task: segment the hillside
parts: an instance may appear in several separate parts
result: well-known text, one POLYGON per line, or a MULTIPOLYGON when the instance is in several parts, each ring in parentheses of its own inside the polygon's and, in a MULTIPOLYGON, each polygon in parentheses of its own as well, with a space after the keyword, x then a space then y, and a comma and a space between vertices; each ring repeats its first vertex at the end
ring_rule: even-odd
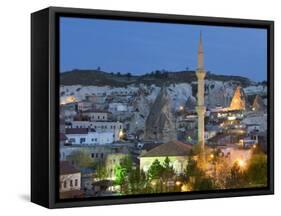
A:
MULTIPOLYGON (((185 82, 187 83, 191 83, 197 80, 196 76, 194 71, 179 71, 175 72, 161 71, 156 71, 143 75, 139 76, 128 74, 115 73, 111 73, 102 71, 92 70, 74 70, 61 73, 60 77, 61 85, 68 86, 72 85, 93 86, 103 86, 107 85, 117 87, 123 87, 128 85, 133 84, 137 85, 141 83, 148 85, 154 84, 158 86, 165 84, 176 84, 185 82)), ((236 82, 243 87, 247 87, 253 83, 247 78, 239 76, 216 75, 208 72, 206 78, 207 80, 224 81, 222 82, 231 81, 236 82)))

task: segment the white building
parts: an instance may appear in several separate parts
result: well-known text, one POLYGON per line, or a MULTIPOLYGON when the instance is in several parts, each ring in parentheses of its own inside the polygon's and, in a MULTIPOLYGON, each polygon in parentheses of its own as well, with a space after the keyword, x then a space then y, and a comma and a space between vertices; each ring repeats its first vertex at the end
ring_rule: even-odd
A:
POLYGON ((108 111, 111 112, 124 112, 128 111, 128 107, 127 104, 121 103, 110 103, 109 106, 108 111))
POLYGON ((247 132, 249 133, 253 132, 257 132, 261 131, 261 127, 260 124, 246 124, 247 132))
POLYGON ((95 144, 100 145, 113 143, 114 141, 114 133, 112 132, 98 132, 89 130, 86 128, 67 128, 66 131, 66 136, 71 144, 74 145, 91 145, 95 144))
POLYGON ((95 130, 97 132, 113 132, 114 134, 114 141, 118 141, 119 140, 119 136, 121 130, 122 132, 124 127, 123 125, 124 124, 118 121, 117 122, 105 121, 94 121, 96 122, 88 121, 72 121, 72 128, 91 128, 95 130))
POLYGON ((83 100, 83 101, 78 102, 78 106, 77 104, 78 108, 79 111, 84 111, 91 110, 93 107, 93 103, 92 102, 83 100))

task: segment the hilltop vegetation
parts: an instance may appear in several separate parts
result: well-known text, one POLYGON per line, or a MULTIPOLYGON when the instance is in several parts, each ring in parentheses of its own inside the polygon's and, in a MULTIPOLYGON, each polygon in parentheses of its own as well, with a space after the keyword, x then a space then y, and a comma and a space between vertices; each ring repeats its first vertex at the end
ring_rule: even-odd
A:
MULTIPOLYGON (((173 72, 161 70, 163 71, 158 70, 144 75, 132 75, 131 73, 121 74, 120 72, 116 73, 108 72, 97 70, 73 70, 71 71, 67 71, 61 74, 60 78, 61 84, 66 86, 73 85, 78 85, 87 86, 91 85, 96 86, 103 86, 108 85, 116 87, 123 87, 132 84, 142 84, 149 85, 154 84, 158 86, 165 84, 174 84, 186 82, 187 83, 191 83, 197 80, 195 73, 195 71, 179 71, 173 72)), ((206 78, 206 79, 210 80, 223 81, 231 81, 236 82, 243 87, 247 87, 253 83, 247 78, 239 76, 218 75, 208 72, 206 78)))

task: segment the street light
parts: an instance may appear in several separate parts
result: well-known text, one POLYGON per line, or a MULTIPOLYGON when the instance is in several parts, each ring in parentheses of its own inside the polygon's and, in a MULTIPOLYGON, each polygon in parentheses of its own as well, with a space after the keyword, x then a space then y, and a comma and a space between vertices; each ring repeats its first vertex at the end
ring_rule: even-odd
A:
POLYGON ((239 167, 244 168, 246 166, 246 162, 244 160, 240 159, 238 159, 237 162, 239 167))
POLYGON ((124 133, 121 129, 119 132, 119 139, 122 139, 124 135, 124 133))
POLYGON ((181 185, 181 182, 180 181, 176 181, 176 185, 179 186, 181 185))

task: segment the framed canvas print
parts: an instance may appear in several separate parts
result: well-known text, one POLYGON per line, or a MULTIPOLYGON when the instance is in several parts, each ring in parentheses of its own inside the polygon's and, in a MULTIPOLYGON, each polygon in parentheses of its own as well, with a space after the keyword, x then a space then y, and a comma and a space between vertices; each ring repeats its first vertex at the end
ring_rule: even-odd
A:
POLYGON ((233 19, 144 13, 51 7, 31 14, 31 39, 32 63, 31 67, 32 93, 31 194, 32 202, 51 208, 147 202, 273 194, 274 167, 273 140, 273 41, 273 21, 233 19))

